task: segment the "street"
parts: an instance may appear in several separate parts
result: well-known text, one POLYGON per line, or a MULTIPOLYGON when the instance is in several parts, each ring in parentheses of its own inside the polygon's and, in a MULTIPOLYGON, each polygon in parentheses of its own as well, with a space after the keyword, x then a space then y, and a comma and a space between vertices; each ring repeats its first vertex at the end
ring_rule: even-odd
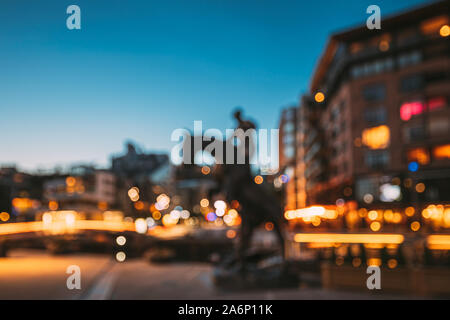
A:
POLYGON ((151 264, 142 258, 127 260, 122 263, 117 262, 107 255, 77 253, 76 254, 52 256, 43 251, 25 250, 12 250, 8 258, 0 258, 0 300, 11 299, 149 299, 177 299, 181 300, 202 299, 258 299, 262 300, 279 299, 360 299, 403 298, 391 295, 389 296, 362 292, 329 291, 324 289, 301 286, 295 289, 266 290, 239 292, 223 292, 216 289, 211 280, 212 267, 208 264, 190 263, 164 264, 151 264), (66 281, 70 274, 66 274, 66 270, 69 265, 78 265, 81 270, 81 289, 69 290, 66 285, 66 281))

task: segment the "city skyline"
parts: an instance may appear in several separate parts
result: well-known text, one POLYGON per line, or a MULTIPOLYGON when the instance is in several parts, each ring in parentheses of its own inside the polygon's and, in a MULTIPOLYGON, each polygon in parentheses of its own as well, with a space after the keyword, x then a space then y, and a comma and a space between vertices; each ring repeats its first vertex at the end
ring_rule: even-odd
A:
MULTIPOLYGON (((193 128, 193 120, 203 120, 205 127, 223 130, 234 127, 230 112, 237 106, 243 106, 246 115, 257 121, 259 128, 273 128, 277 126, 280 108, 297 103, 299 96, 308 89, 310 78, 330 34, 365 22, 370 1, 347 1, 348 9, 336 18, 334 8, 342 5, 329 1, 310 4, 267 1, 259 6, 254 2, 214 2, 193 1, 188 5, 179 1, 143 4, 137 1, 124 7, 116 1, 100 1, 95 4, 78 0, 82 18, 81 30, 68 30, 65 25, 68 2, 42 1, 25 5, 30 10, 24 13, 21 1, 5 1, 0 12, 2 35, 0 55, 3 71, 0 77, 0 84, 3 89, 1 126, 4 139, 0 141, 2 152, 0 164, 13 163, 26 170, 45 168, 77 162, 92 162, 105 167, 113 153, 122 152, 124 141, 133 140, 147 150, 169 152, 174 143, 170 141, 170 133, 176 128, 193 128), (319 19, 310 12, 321 12, 323 18, 319 19)), ((382 18, 431 1, 379 1, 382 18)))

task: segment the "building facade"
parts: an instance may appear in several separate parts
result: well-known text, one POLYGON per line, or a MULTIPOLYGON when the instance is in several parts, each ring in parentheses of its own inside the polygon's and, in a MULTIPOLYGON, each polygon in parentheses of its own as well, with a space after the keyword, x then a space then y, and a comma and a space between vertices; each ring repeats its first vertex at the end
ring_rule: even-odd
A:
POLYGON ((286 210, 292 210, 302 205, 300 197, 299 196, 301 191, 298 184, 299 175, 298 171, 297 162, 298 158, 297 154, 301 151, 298 140, 299 123, 297 118, 298 108, 295 106, 283 109, 279 124, 279 156, 280 176, 275 181, 276 185, 275 186, 279 188, 283 187, 285 195, 284 204, 286 210))
MULTIPOLYGON (((305 201, 295 206, 322 204, 336 204, 336 201, 354 202, 360 207, 400 206, 410 203, 423 203, 450 202, 450 83, 449 2, 439 2, 382 20, 381 30, 370 30, 363 26, 332 35, 314 72, 309 93, 302 98, 292 120, 298 123, 298 133, 295 151, 288 151, 296 155, 295 181, 304 181, 304 193, 296 189, 297 198, 304 197, 305 201)), ((288 163, 282 153, 279 160, 288 163)), ((289 121, 282 116, 282 125, 289 121)), ((288 189, 287 202, 292 198, 288 189)))
POLYGON ((48 179, 44 184, 44 197, 50 210, 73 210, 85 214, 87 218, 92 218, 98 214, 102 214, 103 212, 115 207, 116 203, 116 178, 114 174, 107 170, 100 170, 89 167, 81 166, 72 169, 71 173, 67 175, 62 175, 53 179, 48 179))

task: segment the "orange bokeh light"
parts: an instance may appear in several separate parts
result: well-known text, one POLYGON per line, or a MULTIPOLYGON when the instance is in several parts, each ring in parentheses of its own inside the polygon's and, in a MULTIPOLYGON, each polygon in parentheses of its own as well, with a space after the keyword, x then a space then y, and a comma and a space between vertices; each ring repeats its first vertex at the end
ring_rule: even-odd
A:
POLYGON ((390 142, 390 131, 389 127, 385 125, 381 125, 373 128, 365 129, 362 134, 362 143, 372 149, 382 149, 388 147, 390 142))
POLYGON ((409 150, 407 154, 408 162, 415 161, 422 165, 425 165, 429 163, 430 159, 428 151, 424 148, 417 148, 409 150))
POLYGON ((268 231, 272 231, 274 228, 274 224, 271 222, 267 222, 265 225, 265 229, 268 231))
POLYGON ((450 144, 446 144, 448 145, 443 145, 435 147, 433 150, 433 156, 437 159, 450 159, 450 144))
POLYGON ((448 25, 443 25, 440 29, 440 34, 442 37, 446 37, 450 35, 450 26, 448 25))
POLYGON ((314 97, 315 101, 319 103, 323 102, 325 100, 325 96, 324 93, 320 92, 317 92, 314 97))
POLYGON ((49 201, 49 205, 48 206, 50 210, 54 211, 58 209, 59 207, 58 202, 54 201, 49 201))
POLYGON ((206 166, 203 166, 201 170, 201 172, 205 175, 209 174, 211 170, 210 167, 206 166))
POLYGON ((255 177, 254 180, 256 184, 262 184, 263 182, 263 177, 259 175, 255 177))

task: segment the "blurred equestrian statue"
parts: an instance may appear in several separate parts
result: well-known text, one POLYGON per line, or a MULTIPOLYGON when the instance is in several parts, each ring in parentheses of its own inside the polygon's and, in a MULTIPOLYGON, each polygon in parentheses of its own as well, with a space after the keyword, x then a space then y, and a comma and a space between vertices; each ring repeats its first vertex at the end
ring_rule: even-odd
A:
MULTIPOLYGON (((237 255, 241 270, 246 272, 246 253, 250 246, 251 238, 256 228, 266 222, 271 222, 281 249, 281 256, 284 260, 284 238, 282 230, 282 208, 278 200, 272 192, 264 185, 255 183, 251 168, 250 161, 255 153, 255 143, 253 140, 254 136, 250 131, 256 129, 255 124, 251 121, 242 119, 242 112, 239 110, 234 113, 234 119, 237 120, 237 125, 234 135, 222 142, 225 144, 223 149, 225 153, 234 150, 233 154, 234 158, 231 164, 224 163, 220 164, 216 161, 216 165, 213 170, 213 176, 217 183, 217 188, 211 193, 218 192, 223 193, 228 201, 237 200, 240 205, 241 227, 237 255), (238 160, 238 156, 244 154, 244 163, 238 160)), ((227 159, 226 153, 223 158, 227 159)))
POLYGON ((184 140, 185 145, 183 150, 191 150, 184 155, 186 163, 194 163, 194 158, 198 151, 207 152, 215 158, 215 165, 212 171, 212 176, 216 185, 209 190, 209 198, 222 197, 230 204, 233 200, 239 201, 239 212, 241 219, 240 233, 235 254, 227 257, 217 265, 214 271, 214 281, 220 287, 234 289, 256 287, 281 287, 294 286, 298 284, 298 277, 289 271, 290 267, 285 260, 285 241, 283 233, 283 209, 280 202, 275 193, 267 184, 256 184, 252 170, 252 158, 256 153, 255 147, 256 127, 252 121, 243 119, 241 110, 236 110, 233 115, 237 123, 232 135, 226 139, 213 137, 193 136, 184 140), (279 245, 279 255, 275 249, 251 249, 251 239, 256 228, 267 222, 271 222, 279 245))
MULTIPOLYGON (((241 110, 236 110, 233 117, 237 122, 237 126, 232 136, 222 142, 224 153, 233 152, 233 161, 219 162, 216 154, 212 153, 216 158, 216 164, 212 172, 217 185, 215 189, 210 191, 210 197, 218 193, 223 194, 229 203, 234 200, 239 201, 241 221, 240 235, 236 254, 223 261, 214 271, 214 281, 220 287, 234 290, 252 288, 295 287, 299 280, 297 274, 291 271, 285 260, 285 241, 283 233, 283 212, 281 204, 273 191, 267 185, 255 183, 251 167, 251 160, 256 151, 254 138, 256 135, 251 133, 257 128, 252 121, 243 119, 241 110), (274 250, 251 250, 251 238, 256 228, 267 222, 271 222, 280 248, 279 256, 274 250), (238 159, 243 153, 244 161, 238 159)), ((221 159, 230 159, 232 155, 224 154, 221 159)))

